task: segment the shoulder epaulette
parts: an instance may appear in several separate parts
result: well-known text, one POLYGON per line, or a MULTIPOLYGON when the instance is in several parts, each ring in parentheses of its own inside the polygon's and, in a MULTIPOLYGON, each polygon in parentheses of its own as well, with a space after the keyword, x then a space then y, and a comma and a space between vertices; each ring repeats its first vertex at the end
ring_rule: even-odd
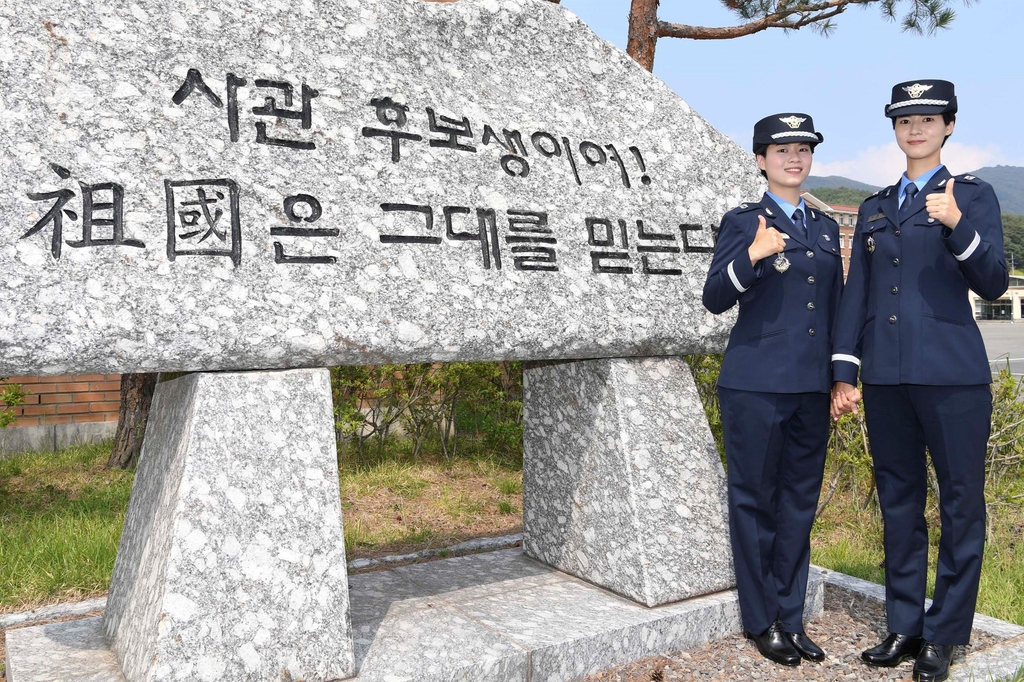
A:
POLYGON ((737 214, 744 213, 762 208, 759 202, 746 202, 737 207, 730 212, 737 214))

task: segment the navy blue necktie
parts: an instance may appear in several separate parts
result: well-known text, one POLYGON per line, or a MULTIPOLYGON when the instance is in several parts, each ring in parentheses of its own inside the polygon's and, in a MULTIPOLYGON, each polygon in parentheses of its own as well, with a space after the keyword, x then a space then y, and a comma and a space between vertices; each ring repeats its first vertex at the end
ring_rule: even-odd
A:
POLYGON ((802 235, 806 236, 806 226, 804 222, 804 216, 803 212, 799 209, 794 211, 792 216, 792 220, 794 224, 800 231, 802 235))
POLYGON ((910 211, 914 198, 918 192, 917 184, 911 183, 907 185, 905 192, 905 197, 903 202, 899 209, 898 215, 901 222, 910 215, 910 211))

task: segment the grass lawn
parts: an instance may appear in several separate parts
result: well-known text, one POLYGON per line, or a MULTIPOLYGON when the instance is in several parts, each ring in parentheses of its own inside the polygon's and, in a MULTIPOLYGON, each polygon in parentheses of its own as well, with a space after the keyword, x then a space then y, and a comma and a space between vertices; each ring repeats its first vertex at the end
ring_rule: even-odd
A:
MULTIPOLYGON (((862 499, 858 500, 849 492, 837 493, 815 525, 812 535, 812 562, 820 566, 878 583, 884 583, 882 540, 882 523, 874 505, 863 510, 862 499)), ((1024 543, 1021 538, 1024 527, 1024 511, 1019 504, 991 500, 988 509, 989 529, 977 606, 978 612, 1018 624, 1024 624, 1024 543)), ((937 506, 934 499, 929 499, 927 515, 930 535, 928 598, 932 597, 939 538, 939 522, 937 506)))
POLYGON ((16 611, 51 602, 77 600, 104 593, 108 586, 132 483, 132 472, 103 470, 110 446, 83 446, 65 450, 56 455, 23 455, 0 460, 0 612, 16 611))
MULTIPOLYGON (((0 613, 19 611, 58 601, 75 601, 107 592, 130 494, 133 472, 104 470, 110 445, 75 447, 56 454, 28 454, 0 460, 0 613)), ((519 465, 477 456, 443 462, 406 463, 390 461, 341 471, 340 482, 348 559, 404 553, 430 547, 444 547, 470 538, 518 532, 521 528, 522 486, 519 465)))

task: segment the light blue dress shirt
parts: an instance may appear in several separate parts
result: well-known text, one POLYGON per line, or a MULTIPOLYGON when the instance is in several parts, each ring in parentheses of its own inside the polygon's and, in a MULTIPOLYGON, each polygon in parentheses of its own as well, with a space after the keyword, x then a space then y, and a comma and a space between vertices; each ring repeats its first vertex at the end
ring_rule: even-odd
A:
POLYGON ((795 206, 769 191, 766 192, 786 215, 792 220, 792 215, 798 208, 803 212, 804 218, 804 225, 806 230, 806 220, 809 218, 804 200, 801 198, 798 206, 795 206))
POLYGON ((899 193, 899 203, 901 207, 906 195, 906 187, 912 183, 916 185, 918 191, 926 187, 931 179, 943 166, 942 164, 924 173, 912 182, 905 173, 901 177, 899 193))

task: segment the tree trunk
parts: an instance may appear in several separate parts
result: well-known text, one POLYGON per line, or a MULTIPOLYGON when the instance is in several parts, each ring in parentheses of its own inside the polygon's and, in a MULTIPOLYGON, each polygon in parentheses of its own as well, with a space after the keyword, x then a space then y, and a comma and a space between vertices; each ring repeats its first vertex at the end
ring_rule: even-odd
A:
POLYGON ((627 54, 635 60, 645 69, 652 72, 654 63, 657 38, 658 12, 659 0, 632 0, 629 21, 627 48, 627 54))
POLYGON ((145 374, 123 374, 121 378, 121 392, 118 424, 113 449, 107 464, 107 468, 129 469, 137 463, 142 447, 148 417, 158 377, 154 372, 145 374))

